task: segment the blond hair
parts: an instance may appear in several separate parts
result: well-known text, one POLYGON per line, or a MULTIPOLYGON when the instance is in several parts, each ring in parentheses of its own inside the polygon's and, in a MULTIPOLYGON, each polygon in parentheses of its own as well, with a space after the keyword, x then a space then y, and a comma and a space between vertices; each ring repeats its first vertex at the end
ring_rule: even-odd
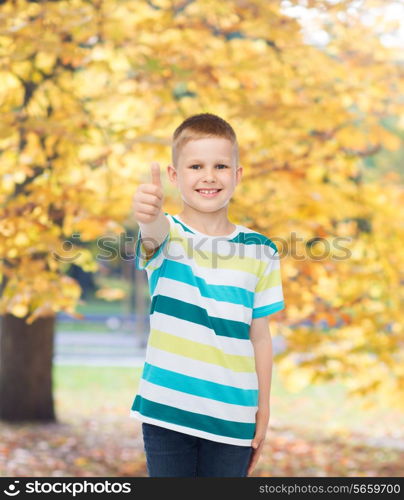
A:
POLYGON ((239 154, 237 138, 235 133, 230 124, 218 116, 210 113, 201 113, 189 117, 182 122, 173 133, 172 144, 172 163, 175 168, 177 167, 179 155, 182 147, 191 140, 212 137, 226 138, 232 142, 235 161, 237 167, 239 162, 239 154))

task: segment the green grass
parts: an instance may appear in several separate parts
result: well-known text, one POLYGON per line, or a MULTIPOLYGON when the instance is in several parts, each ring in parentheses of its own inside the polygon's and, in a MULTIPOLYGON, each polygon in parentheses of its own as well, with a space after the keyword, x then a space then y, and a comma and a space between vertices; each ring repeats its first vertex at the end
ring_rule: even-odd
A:
POLYGON ((104 323, 96 322, 98 323, 92 322, 84 322, 86 321, 74 322, 65 321, 57 323, 57 331, 66 332, 82 332, 101 333, 105 333, 109 332, 109 333, 113 331, 104 323))
POLYGON ((87 394, 93 390, 101 391, 109 395, 114 393, 119 390, 127 390, 133 388, 133 384, 137 385, 141 374, 141 368, 111 367, 78 366, 60 365, 55 365, 53 370, 55 387, 62 390, 75 392, 77 394, 81 393, 87 394))
POLYGON ((125 414, 129 411, 138 386, 142 368, 107 367, 54 365, 53 372, 53 381, 56 410, 58 414, 79 414, 83 416, 94 415, 99 412, 109 412, 125 414))
POLYGON ((84 314, 97 314, 97 313, 114 315, 125 314, 127 311, 127 304, 122 301, 107 301, 98 299, 93 299, 85 301, 82 299, 83 303, 77 306, 77 312, 84 314))

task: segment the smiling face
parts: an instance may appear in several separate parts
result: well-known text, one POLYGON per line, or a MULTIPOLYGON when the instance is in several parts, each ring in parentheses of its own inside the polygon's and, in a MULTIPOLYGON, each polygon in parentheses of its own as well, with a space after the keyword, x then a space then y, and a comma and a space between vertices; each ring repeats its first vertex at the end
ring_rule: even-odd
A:
POLYGON ((177 169, 169 165, 168 174, 170 179, 177 187, 185 204, 198 211, 205 212, 214 212, 226 207, 242 174, 242 167, 237 167, 232 142, 226 138, 210 137, 188 141, 182 148, 179 155, 177 169), (215 191, 210 195, 206 190, 215 191))

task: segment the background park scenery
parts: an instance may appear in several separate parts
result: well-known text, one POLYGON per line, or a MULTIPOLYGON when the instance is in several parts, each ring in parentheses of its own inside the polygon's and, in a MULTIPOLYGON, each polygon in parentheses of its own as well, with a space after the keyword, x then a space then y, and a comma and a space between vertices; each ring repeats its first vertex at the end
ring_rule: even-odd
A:
POLYGON ((140 377, 148 331, 148 286, 145 272, 134 268, 134 248, 138 227, 132 215, 132 199, 138 185, 147 180, 151 161, 160 162, 165 193, 164 210, 175 215, 182 203, 166 176, 172 131, 189 115, 204 112, 216 113, 231 123, 238 137, 243 177, 229 205, 230 220, 263 233, 275 241, 280 253, 286 308, 269 318, 274 350, 270 424, 263 453, 253 476, 404 476, 404 414, 403 295, 403 239, 404 76, 404 3, 392 0, 99 0, 39 1, 15 0, 0 3, 0 310, 0 476, 147 476, 139 421, 128 417, 140 377))

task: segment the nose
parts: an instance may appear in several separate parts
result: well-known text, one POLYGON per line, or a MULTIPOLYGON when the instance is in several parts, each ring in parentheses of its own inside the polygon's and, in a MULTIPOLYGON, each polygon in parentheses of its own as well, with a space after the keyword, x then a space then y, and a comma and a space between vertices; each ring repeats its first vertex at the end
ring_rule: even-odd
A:
POLYGON ((204 181, 209 182, 215 182, 215 173, 213 169, 207 169, 205 170, 204 181))

